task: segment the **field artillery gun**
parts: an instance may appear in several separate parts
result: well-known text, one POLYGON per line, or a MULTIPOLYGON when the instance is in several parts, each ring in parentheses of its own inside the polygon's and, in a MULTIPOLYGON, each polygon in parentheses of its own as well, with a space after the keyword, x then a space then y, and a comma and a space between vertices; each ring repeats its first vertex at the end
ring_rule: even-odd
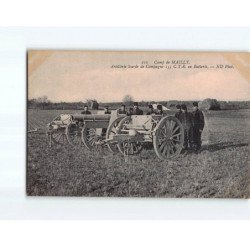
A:
POLYGON ((172 159, 178 156, 183 148, 184 140, 184 131, 183 127, 181 123, 178 119, 173 116, 151 115, 133 115, 122 118, 115 130, 115 133, 111 134, 107 133, 106 138, 107 143, 116 144, 118 149, 122 154, 127 155, 131 155, 138 154, 142 149, 144 144, 153 144, 154 150, 159 159, 163 160, 168 159, 172 159))
POLYGON ((107 145, 110 151, 115 152, 119 151, 124 155, 131 155, 138 154, 142 149, 145 144, 153 144, 154 150, 159 159, 172 159, 178 156, 183 148, 184 140, 184 130, 180 121, 173 116, 151 115, 135 115, 129 116, 123 115, 119 115, 117 111, 112 111, 112 114, 98 114, 84 115, 80 114, 72 115, 61 115, 52 121, 48 126, 48 135, 50 139, 50 146, 53 140, 53 142, 64 144, 66 141, 72 145, 80 145, 82 142, 89 150, 98 145, 107 145))
MULTIPOLYGON (((126 116, 124 115, 120 115, 116 110, 111 112, 111 114, 105 114, 101 113, 95 114, 62 114, 58 116, 51 122, 47 126, 47 133, 49 141, 51 147, 52 143, 63 144, 68 143, 72 145, 81 145, 82 143, 89 149, 90 149, 97 145, 101 145, 105 143, 107 129, 110 128, 109 131, 113 131, 111 126, 115 128, 118 124, 120 120, 126 116)), ((110 145, 110 150, 112 147, 110 145)))

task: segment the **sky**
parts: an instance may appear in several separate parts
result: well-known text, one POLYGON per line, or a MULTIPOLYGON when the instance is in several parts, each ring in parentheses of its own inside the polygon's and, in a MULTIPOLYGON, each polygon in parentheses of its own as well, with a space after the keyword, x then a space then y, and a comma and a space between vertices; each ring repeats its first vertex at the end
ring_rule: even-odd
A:
POLYGON ((86 99, 96 99, 100 102, 106 102, 121 101, 125 95, 129 94, 137 101, 200 100, 207 98, 214 98, 220 100, 250 100, 250 53, 238 52, 233 53, 219 52, 163 52, 155 51, 153 52, 145 51, 58 51, 54 50, 46 51, 33 50, 28 52, 28 98, 30 99, 39 97, 45 95, 52 101, 57 102, 63 101, 67 102, 82 101, 86 101, 86 99), (125 65, 136 66, 139 68, 117 68, 125 65), (158 66, 163 64, 164 69, 153 69, 152 66, 158 66), (207 65, 209 68, 194 68, 194 65, 199 66, 207 65), (183 65, 187 68, 173 68, 174 65, 182 67, 183 65), (223 68, 216 68, 217 65, 223 65, 223 68), (231 68, 224 68, 228 64, 231 68), (139 67, 144 64, 144 68, 139 67))

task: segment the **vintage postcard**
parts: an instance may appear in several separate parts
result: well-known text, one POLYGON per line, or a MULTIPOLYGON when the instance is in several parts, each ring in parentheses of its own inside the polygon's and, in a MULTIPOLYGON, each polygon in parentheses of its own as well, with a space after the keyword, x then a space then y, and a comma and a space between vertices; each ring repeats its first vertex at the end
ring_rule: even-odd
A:
POLYGON ((225 198, 250 198, 250 168, 249 159, 250 125, 250 52, 178 52, 156 51, 86 51, 64 50, 29 50, 27 58, 28 99, 27 104, 27 177, 26 188, 28 196, 75 196, 108 197, 225 198))

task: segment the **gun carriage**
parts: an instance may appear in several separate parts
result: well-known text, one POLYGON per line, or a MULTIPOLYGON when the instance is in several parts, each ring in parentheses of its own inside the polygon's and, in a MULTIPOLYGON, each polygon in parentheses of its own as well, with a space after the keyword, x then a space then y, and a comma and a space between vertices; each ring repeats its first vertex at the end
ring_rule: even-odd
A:
POLYGON ((184 141, 184 131, 182 125, 178 119, 173 116, 151 115, 135 115, 129 116, 123 115, 119 115, 117 111, 112 111, 111 114, 93 114, 89 115, 77 114, 63 114, 55 118, 52 122, 47 125, 47 134, 49 138, 50 144, 55 143, 63 144, 68 143, 71 145, 80 145, 84 144, 90 150, 96 146, 101 145, 106 145, 112 153, 118 151, 124 155, 131 155, 138 154, 143 148, 144 144, 149 143, 153 144, 154 150, 159 159, 163 160, 177 157, 180 153, 183 147, 184 141))

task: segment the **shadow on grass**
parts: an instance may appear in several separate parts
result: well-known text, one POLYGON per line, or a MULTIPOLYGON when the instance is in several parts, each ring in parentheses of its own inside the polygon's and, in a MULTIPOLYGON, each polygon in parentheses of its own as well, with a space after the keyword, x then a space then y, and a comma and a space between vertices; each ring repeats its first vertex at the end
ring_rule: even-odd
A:
POLYGON ((222 142, 218 143, 202 146, 202 151, 207 151, 205 150, 212 152, 218 151, 223 149, 230 148, 234 148, 247 146, 250 144, 246 143, 242 143, 228 142, 222 142))

